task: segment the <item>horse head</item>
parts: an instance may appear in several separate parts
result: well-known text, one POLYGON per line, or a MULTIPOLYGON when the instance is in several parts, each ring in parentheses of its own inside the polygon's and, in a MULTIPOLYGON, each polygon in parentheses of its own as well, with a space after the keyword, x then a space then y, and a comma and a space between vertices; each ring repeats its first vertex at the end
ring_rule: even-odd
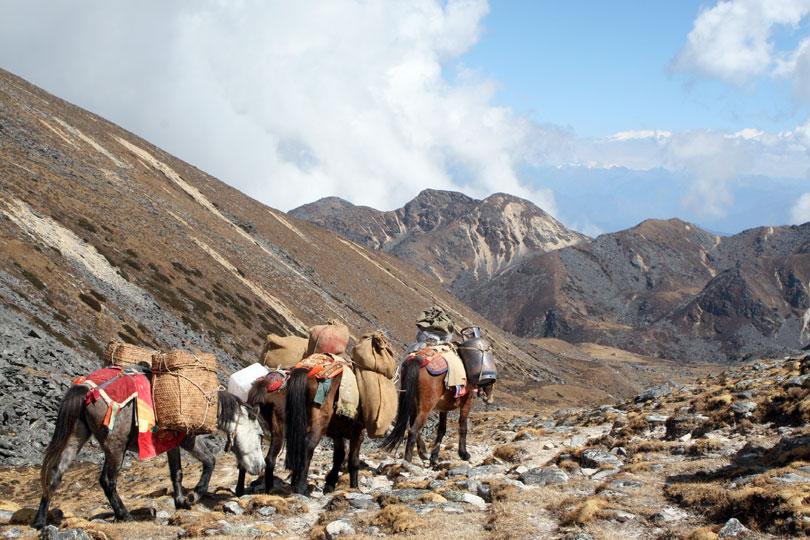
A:
POLYGON ((489 383, 478 387, 478 394, 481 399, 488 405, 494 403, 494 392, 493 394, 494 381, 489 383))
POLYGON ((261 443, 263 432, 259 417, 259 407, 246 405, 233 395, 227 394, 225 401, 235 401, 235 406, 223 406, 223 393, 220 393, 220 404, 221 410, 228 410, 222 415, 226 418, 220 418, 220 429, 227 434, 228 440, 226 451, 232 449, 240 465, 251 475, 257 475, 262 472, 265 464, 261 443))

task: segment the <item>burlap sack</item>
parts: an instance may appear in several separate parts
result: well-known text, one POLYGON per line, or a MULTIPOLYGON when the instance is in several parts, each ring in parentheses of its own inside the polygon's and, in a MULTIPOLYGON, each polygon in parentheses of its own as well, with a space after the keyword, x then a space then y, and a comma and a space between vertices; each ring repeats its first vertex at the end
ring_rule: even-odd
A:
POLYGON ((109 342, 104 354, 104 365, 121 367, 136 366, 151 368, 152 362, 152 356, 158 352, 120 341, 114 340, 109 342))
POLYGON ((398 392, 392 380, 381 374, 358 366, 355 373, 360 394, 360 402, 362 414, 368 437, 373 438, 378 438, 383 436, 390 425, 396 417, 398 402, 398 392))
POLYGON ((193 434, 212 433, 217 430, 218 398, 217 362, 214 354, 206 353, 193 354, 185 351, 176 350, 165 354, 155 354, 152 358, 152 394, 157 425, 163 429, 193 434))
POLYGON ((381 374, 389 379, 393 378, 397 370, 397 361, 395 360, 393 351, 389 345, 382 331, 379 330, 370 334, 365 334, 355 346, 352 352, 352 359, 355 364, 371 371, 381 374))
POLYGON ((342 354, 345 352, 349 338, 349 332, 348 327, 338 321, 330 320, 326 325, 318 325, 311 328, 307 347, 306 356, 318 353, 331 354, 342 354))
POLYGON ((296 336, 289 336, 285 337, 274 334, 268 334, 266 338, 266 342, 260 354, 259 362, 271 369, 290 369, 303 359, 306 355, 307 344, 308 342, 307 338, 296 336))
POLYGON ((335 407, 335 412, 350 419, 354 420, 357 416, 359 405, 359 390, 357 380, 355 374, 350 365, 346 365, 343 370, 338 394, 338 398, 335 407))

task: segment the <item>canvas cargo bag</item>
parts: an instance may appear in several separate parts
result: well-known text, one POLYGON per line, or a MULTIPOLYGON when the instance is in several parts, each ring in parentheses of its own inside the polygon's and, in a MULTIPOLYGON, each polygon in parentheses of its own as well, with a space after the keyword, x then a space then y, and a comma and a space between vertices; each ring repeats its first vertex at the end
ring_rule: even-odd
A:
POLYGON ((268 334, 266 338, 266 342, 261 352, 259 362, 271 369, 279 369, 289 370, 305 357, 308 342, 307 338, 296 336, 289 336, 285 337, 274 334, 268 334))
POLYGON ((352 353, 352 359, 355 365, 381 374, 390 379, 395 376, 397 369, 397 363, 394 358, 394 354, 385 337, 382 331, 378 330, 376 332, 364 335, 358 343, 354 346, 352 353))
POLYGON ((349 338, 349 331, 347 326, 335 320, 330 320, 324 325, 318 325, 311 328, 306 352, 306 356, 318 353, 339 355, 345 353, 349 338))
POLYGON ((389 378, 379 373, 358 366, 355 373, 360 395, 360 405, 365 426, 369 437, 374 438, 382 437, 397 415, 398 393, 393 381, 389 378))
POLYGON ((455 329, 455 325, 449 314, 439 307, 434 305, 422 312, 419 316, 416 322, 417 328, 421 331, 452 335, 455 329))
POLYGON ((159 352, 116 340, 111 340, 104 353, 104 365, 121 367, 136 366, 151 368, 153 355, 159 352))
POLYGON ((217 364, 215 355, 208 353, 193 354, 185 351, 176 350, 163 354, 155 354, 152 358, 152 368, 153 376, 152 385, 153 399, 157 424, 160 428, 192 434, 213 433, 217 428, 218 404, 218 393, 217 364))

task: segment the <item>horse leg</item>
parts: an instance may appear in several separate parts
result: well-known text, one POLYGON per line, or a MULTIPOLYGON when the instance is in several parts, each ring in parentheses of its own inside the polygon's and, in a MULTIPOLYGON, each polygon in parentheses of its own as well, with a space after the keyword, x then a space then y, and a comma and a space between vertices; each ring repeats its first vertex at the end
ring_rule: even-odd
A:
POLYGON ((333 464, 332 468, 327 475, 325 479, 325 485, 323 490, 324 494, 333 492, 337 484, 339 477, 340 469, 345 459, 345 455, 346 451, 344 438, 340 437, 333 437, 333 444, 334 448, 333 457, 333 464))
POLYGON ((42 529, 47 523, 47 516, 52 494, 60 483, 63 475, 91 435, 90 431, 84 422, 80 421, 75 426, 63 450, 59 453, 54 455, 52 460, 47 460, 43 465, 41 477, 43 492, 38 510, 31 526, 36 529, 42 529))
POLYGON ((360 450, 365 434, 365 430, 363 426, 358 423, 353 426, 350 440, 348 469, 350 476, 350 487, 354 489, 358 489, 358 474, 361 465, 360 458, 360 450))
POLYGON ((124 459, 126 448, 122 448, 120 452, 114 452, 110 450, 105 451, 105 461, 101 471, 100 484, 112 508, 114 514, 117 521, 132 521, 133 517, 126 508, 117 492, 117 479, 124 459))
POLYGON ((446 412, 439 412, 439 422, 437 428, 436 438, 430 456, 430 464, 434 469, 438 463, 438 455, 439 457, 441 443, 446 432, 447 419, 448 413, 446 412))
POLYGON ((417 452, 421 460, 428 461, 429 458, 427 452, 426 446, 423 439, 421 431, 417 437, 416 446, 417 452))
POLYGON ((237 483, 235 490, 235 494, 238 498, 244 495, 245 489, 245 479, 246 471, 242 466, 238 464, 237 469, 238 474, 237 483))
POLYGON ((415 445, 416 441, 421 435, 422 428, 426 422, 430 413, 430 410, 420 410, 414 419, 408 430, 408 435, 404 457, 405 461, 412 462, 414 445, 415 445))
POLYGON ((187 437, 179 444, 184 448, 200 461, 201 461, 203 469, 199 480, 193 491, 189 496, 189 503, 194 504, 202 498, 206 494, 215 463, 215 458, 210 452, 200 437, 187 437))
POLYGON ((467 394, 460 408, 459 415, 459 435, 458 452, 459 456, 462 460, 469 461, 470 455, 466 448, 467 426, 468 417, 474 402, 473 398, 474 394, 471 392, 467 394))
POLYGON ((285 428, 285 424, 283 420, 278 418, 274 415, 271 422, 271 439, 270 446, 265 458, 265 493, 269 493, 275 484, 274 468, 279 454, 282 448, 284 442, 285 428))
POLYGON ((174 503, 175 509, 190 509, 191 505, 185 495, 184 489, 182 485, 182 465, 179 447, 175 447, 167 451, 167 456, 169 465, 171 484, 172 482, 174 503))

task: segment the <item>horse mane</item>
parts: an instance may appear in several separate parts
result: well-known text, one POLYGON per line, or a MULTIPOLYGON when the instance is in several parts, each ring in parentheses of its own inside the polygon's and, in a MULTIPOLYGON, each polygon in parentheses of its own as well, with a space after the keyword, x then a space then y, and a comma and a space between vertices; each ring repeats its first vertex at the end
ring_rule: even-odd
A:
POLYGON ((247 396, 247 404, 250 406, 254 406, 257 404, 262 405, 265 403, 267 395, 267 387, 266 382, 262 377, 253 382, 247 396))
POLYGON ((218 426, 221 430, 226 423, 236 420, 241 411, 241 406, 244 404, 240 398, 226 391, 218 391, 218 426))

